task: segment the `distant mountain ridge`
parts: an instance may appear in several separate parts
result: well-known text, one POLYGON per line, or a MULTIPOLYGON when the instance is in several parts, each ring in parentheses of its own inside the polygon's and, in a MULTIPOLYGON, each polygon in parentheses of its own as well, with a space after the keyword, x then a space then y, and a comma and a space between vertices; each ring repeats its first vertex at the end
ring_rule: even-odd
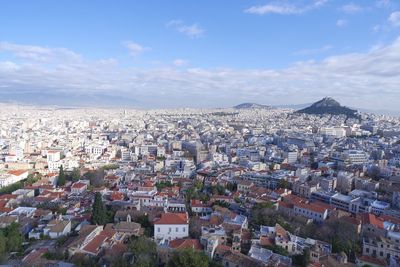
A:
POLYGON ((239 109, 254 109, 256 108, 271 109, 272 107, 265 105, 254 103, 244 103, 237 105, 232 108, 239 109))
POLYGON ((336 115, 345 115, 349 118, 355 118, 359 119, 360 115, 359 117, 358 111, 341 105, 339 102, 334 99, 330 97, 326 97, 321 100, 316 102, 310 106, 299 110, 295 112, 297 113, 301 113, 319 115, 325 114, 336 115))

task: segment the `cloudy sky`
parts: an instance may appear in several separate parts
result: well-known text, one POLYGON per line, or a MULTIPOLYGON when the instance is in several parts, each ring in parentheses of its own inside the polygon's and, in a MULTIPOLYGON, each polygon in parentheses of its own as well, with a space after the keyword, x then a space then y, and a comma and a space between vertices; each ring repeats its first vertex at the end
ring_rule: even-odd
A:
POLYGON ((274 105, 311 103, 325 96, 331 96, 348 106, 372 109, 400 110, 400 0, 292 0, 270 1, 266 0, 248 1, 231 0, 221 1, 208 0, 196 1, 121 1, 41 1, 3 0, 0 5, 0 101, 10 101, 78 104, 91 103, 145 107, 227 107, 243 102, 252 102, 274 105))

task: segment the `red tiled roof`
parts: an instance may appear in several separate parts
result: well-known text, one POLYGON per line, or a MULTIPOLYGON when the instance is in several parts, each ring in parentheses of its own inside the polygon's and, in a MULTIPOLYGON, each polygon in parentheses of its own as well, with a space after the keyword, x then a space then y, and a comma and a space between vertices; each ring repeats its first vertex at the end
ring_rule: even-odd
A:
POLYGON ((222 254, 225 253, 229 251, 231 251, 231 247, 224 245, 219 245, 216 247, 216 251, 218 254, 222 254))
POLYGON ((27 170, 12 170, 8 171, 8 173, 15 176, 19 176, 29 171, 27 170))
POLYGON ((318 203, 304 203, 300 202, 293 205, 295 206, 312 211, 318 213, 324 213, 327 209, 328 208, 318 205, 318 203))
POLYGON ((118 176, 114 175, 111 175, 107 176, 103 179, 110 180, 119 180, 120 178, 118 176))
POLYGON ((76 182, 78 183, 74 183, 72 186, 72 188, 77 189, 83 188, 88 185, 85 185, 87 184, 80 182, 76 182))
POLYGON ((116 200, 123 200, 125 198, 123 193, 119 192, 114 192, 116 191, 112 192, 111 197, 110 195, 111 199, 111 200, 115 201, 116 200))
POLYGON ((356 225, 356 226, 361 224, 361 220, 352 216, 344 216, 340 218, 342 219, 340 220, 342 220, 350 224, 356 225))
POLYGON ((41 257, 44 253, 48 252, 48 249, 46 248, 39 248, 41 249, 34 250, 32 251, 22 259, 22 262, 25 263, 31 263, 41 257))
POLYGON ((97 255, 99 252, 103 243, 110 239, 115 235, 116 231, 114 230, 103 230, 88 243, 83 249, 84 251, 97 255))
POLYGON ((0 200, 4 200, 15 199, 19 196, 16 195, 8 194, 3 194, 5 195, 0 195, 0 200))
POLYGON ((186 213, 165 213, 163 214, 162 214, 161 218, 154 222, 156 223, 153 224, 188 224, 188 217, 186 213))
POLYGON ((101 247, 101 246, 107 238, 107 236, 101 235, 96 235, 83 249, 83 250, 93 254, 97 255, 101 247))
POLYGON ((364 256, 360 256, 359 258, 361 261, 371 263, 382 266, 386 266, 386 262, 382 260, 376 258, 370 257, 372 256, 362 255, 364 256))
POLYGON ((260 245, 265 246, 274 245, 275 241, 274 243, 274 240, 264 236, 263 236, 261 237, 260 238, 260 245))
POLYGON ((362 217, 362 220, 363 224, 370 224, 378 228, 382 229, 384 228, 384 224, 383 221, 379 220, 374 214, 368 213, 364 213, 362 217))
POLYGON ((293 209, 293 205, 292 203, 282 202, 284 201, 279 201, 278 204, 279 207, 285 207, 283 208, 293 209))

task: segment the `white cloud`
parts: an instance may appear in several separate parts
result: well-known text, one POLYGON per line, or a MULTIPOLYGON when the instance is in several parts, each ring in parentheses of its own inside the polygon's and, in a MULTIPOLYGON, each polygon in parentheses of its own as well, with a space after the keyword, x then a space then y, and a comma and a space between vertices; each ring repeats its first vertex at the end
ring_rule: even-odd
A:
POLYGON ((38 46, 30 45, 15 44, 7 42, 0 42, 0 51, 11 53, 18 58, 24 60, 39 61, 43 62, 64 61, 66 60, 71 61, 80 61, 82 56, 72 51, 65 48, 51 48, 38 46))
POLYGON ((131 41, 127 41, 123 42, 123 44, 129 51, 131 55, 136 56, 141 54, 146 51, 151 50, 151 48, 149 47, 145 47, 135 42, 131 41))
POLYGON ((347 20, 343 19, 339 19, 338 21, 337 19, 336 26, 339 27, 343 27, 347 26, 348 22, 347 20))
POLYGON ((353 3, 348 3, 350 4, 343 5, 341 8, 342 11, 348 14, 352 14, 357 13, 362 11, 363 9, 362 7, 358 5, 353 3))
MULTIPOLYGON (((67 92, 71 94, 90 93, 105 93, 116 96, 128 96, 139 101, 148 107, 174 106, 224 106, 245 101, 255 101, 268 104, 299 103, 307 103, 327 95, 337 98, 346 105, 374 109, 388 109, 399 110, 398 103, 400 96, 400 38, 389 45, 375 47, 364 53, 354 53, 332 56, 319 61, 302 61, 282 69, 228 69, 224 68, 160 67, 148 69, 141 69, 121 66, 114 59, 96 60, 89 60, 83 57, 77 62, 71 54, 71 59, 64 62, 42 61, 30 57, 22 59, 17 55, 19 51, 12 52, 14 57, 0 62, 0 83, 2 87, 1 93, 7 92, 28 92, 34 93, 53 92, 67 92)), ((38 47, 54 51, 58 49, 38 47)))
POLYGON ((203 28, 202 28, 197 24, 188 25, 183 22, 184 21, 178 20, 172 20, 167 23, 167 27, 173 28, 179 32, 184 34, 190 38, 193 38, 191 39, 202 37, 204 33, 205 32, 203 28))
POLYGON ((272 2, 268 4, 259 6, 253 6, 243 11, 246 13, 262 15, 267 14, 277 14, 284 15, 301 14, 322 6, 328 1, 326 0, 315 0, 309 4, 304 6, 300 6, 286 2, 272 2))
POLYGON ((392 13, 391 13, 388 19, 389 23, 393 26, 395 27, 399 27, 400 25, 400 11, 396 11, 392 13))

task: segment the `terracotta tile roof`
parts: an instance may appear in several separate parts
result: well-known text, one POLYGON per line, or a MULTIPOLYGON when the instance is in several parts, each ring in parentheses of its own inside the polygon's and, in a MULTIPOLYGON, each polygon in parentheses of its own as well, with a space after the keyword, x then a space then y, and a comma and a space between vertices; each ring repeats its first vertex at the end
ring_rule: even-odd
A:
POLYGON ((107 176, 103 179, 108 180, 119 180, 120 178, 118 176, 114 175, 111 175, 107 176))
POLYGON ((115 243, 112 247, 106 250, 105 254, 110 256, 113 257, 118 256, 122 256, 126 251, 127 253, 128 249, 127 245, 120 243, 115 243))
POLYGON ((361 225, 361 219, 351 216, 344 216, 340 218, 342 219, 342 220, 350 224, 358 226, 359 225, 361 225))
POLYGON ((263 236, 261 237, 260 238, 260 245, 265 246, 274 245, 275 241, 274 243, 274 240, 264 236, 263 236))
POLYGON ((293 209, 294 205, 292 203, 282 202, 284 201, 279 201, 278 203, 278 207, 281 207, 289 209, 293 209))
POLYGON ((287 194, 288 193, 287 189, 283 188, 279 188, 279 189, 274 190, 275 193, 279 195, 287 194))
POLYGON ((368 213, 364 213, 362 216, 362 220, 363 224, 369 224, 381 229, 385 228, 384 227, 384 224, 382 220, 378 219, 374 214, 368 213))
POLYGON ((7 213, 12 211, 13 209, 5 207, 0 207, 0 212, 4 212, 7 213))
POLYGON ((2 194, 4 195, 0 195, 0 200, 6 200, 15 199, 19 196, 16 195, 8 194, 2 194))
POLYGON ((156 220, 154 224, 188 224, 189 220, 187 214, 185 213, 165 213, 163 214, 162 214, 160 219, 156 220))
POLYGON ((83 187, 88 186, 84 183, 81 182, 77 182, 73 184, 71 188, 78 189, 85 188, 83 187))
POLYGON ((29 171, 27 170, 11 170, 9 171, 8 172, 8 173, 15 176, 19 176, 26 173, 27 172, 29 171))
POLYGON ((48 249, 46 248, 39 248, 41 249, 34 250, 32 251, 22 259, 22 262, 25 263, 31 263, 35 261, 40 258, 44 253, 48 252, 48 249))
POLYGON ((83 250, 92 254, 97 255, 99 252, 101 248, 101 245, 107 240, 107 236, 101 235, 100 234, 96 236, 81 250, 83 250))
POLYGON ((112 198, 110 199, 114 201, 119 200, 124 200, 125 197, 123 193, 114 191, 111 194, 110 198, 112 198))
POLYGON ((276 235, 279 236, 283 237, 287 235, 287 232, 283 227, 278 224, 277 223, 275 227, 276 233, 276 235))
POLYGON ((218 245, 216 248, 216 253, 220 254, 220 255, 225 253, 231 251, 231 247, 224 245, 218 245))
POLYGON ((305 209, 318 213, 324 213, 327 209, 328 208, 318 205, 318 203, 305 203, 299 202, 301 203, 297 203, 293 205, 301 208, 304 209, 305 209))
POLYGON ((391 222, 391 223, 400 225, 400 219, 387 215, 380 215, 380 217, 378 217, 384 221, 386 221, 391 222))
POLYGON ((307 199, 291 194, 290 194, 286 196, 282 199, 286 202, 293 203, 306 202, 307 200, 307 199))
POLYGON ((379 266, 386 266, 386 262, 382 260, 375 258, 374 258, 370 256, 364 255, 359 257, 358 257, 361 261, 375 264, 379 266))
POLYGON ((169 247, 176 249, 185 249, 189 248, 202 251, 201 250, 203 249, 198 239, 177 239, 169 242, 169 247))

